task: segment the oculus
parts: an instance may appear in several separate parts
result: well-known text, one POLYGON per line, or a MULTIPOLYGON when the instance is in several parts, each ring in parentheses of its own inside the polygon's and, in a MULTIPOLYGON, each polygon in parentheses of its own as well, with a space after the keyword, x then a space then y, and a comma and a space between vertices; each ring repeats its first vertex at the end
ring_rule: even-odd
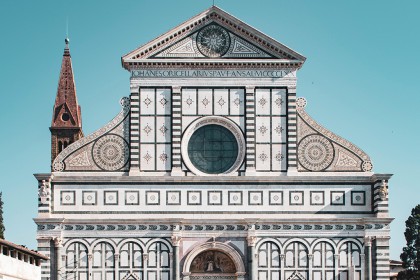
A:
POLYGON ((245 143, 242 132, 234 122, 222 117, 203 117, 192 123, 185 132, 182 142, 182 154, 184 162, 189 169, 197 175, 210 175, 219 174, 226 175, 233 174, 242 164, 244 156, 245 143))
POLYGON ((197 38, 197 46, 199 50, 204 56, 211 57, 220 57, 224 55, 229 49, 231 40, 228 32, 223 28, 217 25, 212 24, 204 28, 198 33, 197 38))

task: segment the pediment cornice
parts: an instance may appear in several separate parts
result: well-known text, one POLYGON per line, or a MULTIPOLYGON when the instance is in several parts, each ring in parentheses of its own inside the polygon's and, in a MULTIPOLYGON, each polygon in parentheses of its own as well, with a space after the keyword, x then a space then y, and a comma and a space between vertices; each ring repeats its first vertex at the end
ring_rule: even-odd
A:
MULTIPOLYGON (((222 27, 235 37, 240 43, 247 42, 249 46, 257 48, 264 54, 260 57, 269 60, 273 60, 284 65, 284 67, 292 65, 295 68, 300 68, 306 59, 305 57, 270 37, 243 22, 215 6, 212 7, 181 24, 153 40, 127 54, 122 57, 122 64, 125 69, 129 70, 133 67, 147 65, 151 63, 163 65, 179 65, 180 60, 184 62, 188 61, 190 64, 209 63, 217 64, 229 62, 231 58, 227 59, 219 58, 208 58, 198 59, 195 57, 184 57, 181 59, 165 58, 157 57, 158 54, 179 43, 198 32, 202 28, 211 24, 216 24, 222 27)), ((238 63, 256 63, 256 57, 248 57, 244 56, 238 63)))

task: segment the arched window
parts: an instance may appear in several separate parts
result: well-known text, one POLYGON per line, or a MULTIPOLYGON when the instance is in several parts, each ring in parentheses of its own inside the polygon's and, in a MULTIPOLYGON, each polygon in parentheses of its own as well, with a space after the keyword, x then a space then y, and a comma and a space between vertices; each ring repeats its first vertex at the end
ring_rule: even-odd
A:
POLYGON ((327 280, 334 279, 334 269, 335 265, 334 254, 334 249, 332 245, 327 242, 319 242, 314 246, 313 253, 312 265, 313 269, 313 278, 319 280, 327 280))
POLYGON ((299 242, 291 242, 285 249, 285 272, 284 279, 287 279, 292 276, 295 271, 299 272, 302 275, 308 280, 308 270, 309 266, 308 261, 308 249, 303 243, 299 242))
POLYGON ((58 141, 58 152, 60 153, 63 149, 63 143, 60 141, 58 141))
POLYGON ((120 250, 119 265, 120 268, 119 273, 119 279, 123 279, 126 274, 131 272, 136 275, 141 279, 143 279, 143 252, 139 244, 132 242, 127 242, 122 246, 120 250))
POLYGON ((350 279, 361 280, 361 251, 358 245, 353 242, 349 241, 342 244, 339 249, 339 280, 346 280, 350 279))
POLYGON ((167 280, 171 279, 170 276, 170 254, 169 256, 170 251, 168 246, 162 242, 155 242, 149 247, 148 251, 147 274, 147 279, 152 280, 167 280))
POLYGON ((63 279, 85 280, 89 279, 88 278, 88 251, 86 246, 82 243, 78 242, 75 242, 70 244, 67 248, 66 253, 67 258, 65 268, 61 269, 59 273, 63 279))
POLYGON ((280 279, 280 269, 281 265, 280 258, 280 249, 275 243, 271 242, 264 242, 258 249, 258 280, 276 280, 280 279))
POLYGON ((115 280, 114 273, 115 264, 114 255, 114 250, 112 246, 108 243, 104 242, 99 242, 93 249, 92 265, 92 269, 93 279, 98 280, 115 280))

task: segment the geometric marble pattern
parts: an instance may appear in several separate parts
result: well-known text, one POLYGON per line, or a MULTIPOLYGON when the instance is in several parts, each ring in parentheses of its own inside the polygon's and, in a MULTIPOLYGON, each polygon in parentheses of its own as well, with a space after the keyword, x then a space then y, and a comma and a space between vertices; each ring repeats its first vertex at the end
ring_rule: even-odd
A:
POLYGON ((171 170, 171 129, 171 90, 167 88, 141 88, 140 91, 140 170, 145 171, 167 171, 171 170))
POLYGON ((267 89, 255 89, 255 127, 256 131, 255 146, 255 166, 258 171, 286 171, 286 96, 286 89, 267 89))

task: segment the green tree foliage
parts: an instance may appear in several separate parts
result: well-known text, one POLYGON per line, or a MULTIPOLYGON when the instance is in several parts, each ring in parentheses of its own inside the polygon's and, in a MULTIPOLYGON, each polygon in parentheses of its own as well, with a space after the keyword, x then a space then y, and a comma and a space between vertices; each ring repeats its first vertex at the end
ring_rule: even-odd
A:
POLYGON ((398 279, 420 279, 420 204, 413 208, 410 216, 406 221, 406 229, 404 234, 406 241, 406 247, 403 248, 403 253, 399 256, 403 262, 403 266, 406 270, 398 274, 398 279))
POLYGON ((3 218, 3 204, 4 204, 2 200, 2 192, 0 192, 0 238, 4 239, 4 232, 5 230, 3 218))

